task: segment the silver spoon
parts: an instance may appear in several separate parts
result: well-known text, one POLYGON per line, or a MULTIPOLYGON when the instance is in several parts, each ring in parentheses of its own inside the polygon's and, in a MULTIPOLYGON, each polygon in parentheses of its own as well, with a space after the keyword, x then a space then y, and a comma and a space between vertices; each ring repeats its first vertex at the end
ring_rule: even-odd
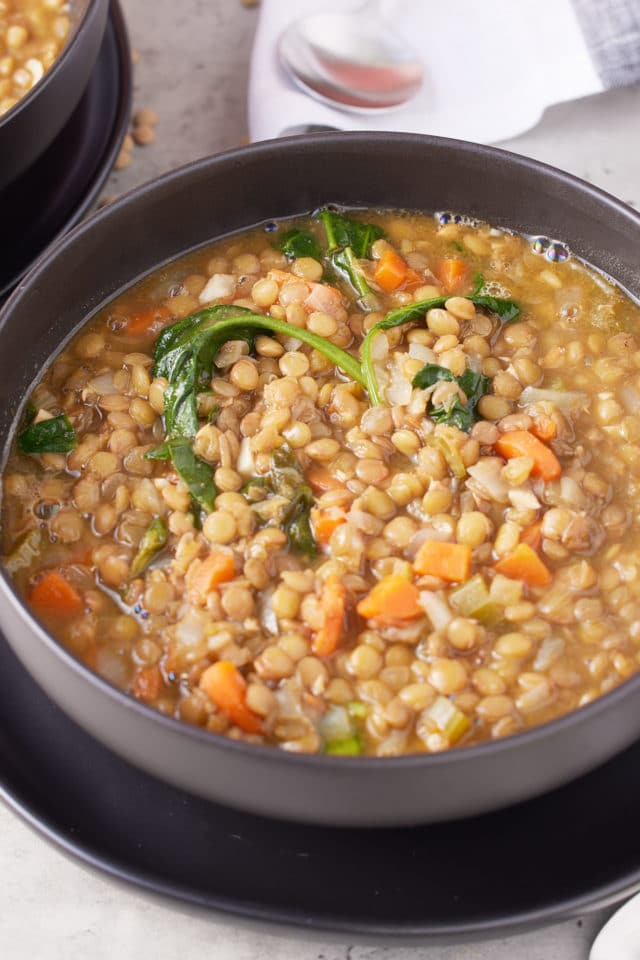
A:
POLYGON ((416 94, 422 84, 423 68, 418 56, 380 15, 378 0, 370 0, 351 13, 331 13, 312 15, 292 23, 282 33, 278 42, 278 53, 283 66, 295 84, 316 99, 348 112, 364 113, 396 109, 416 94))

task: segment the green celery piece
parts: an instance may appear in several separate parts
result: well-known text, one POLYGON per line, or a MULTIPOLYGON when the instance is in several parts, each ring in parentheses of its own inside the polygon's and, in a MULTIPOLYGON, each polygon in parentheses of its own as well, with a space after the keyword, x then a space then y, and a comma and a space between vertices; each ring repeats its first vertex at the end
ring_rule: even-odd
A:
POLYGON ((323 258, 318 242, 313 235, 298 228, 292 228, 286 232, 276 240, 274 246, 288 257, 294 259, 305 257, 310 257, 319 261, 323 258))
POLYGON ((138 550, 133 560, 130 573, 133 578, 138 577, 147 567, 156 555, 166 546, 169 536, 169 531, 164 521, 160 517, 156 517, 150 524, 139 545, 138 550))
POLYGON ((491 626, 500 621, 501 615, 500 607, 490 598, 489 591, 483 578, 480 574, 476 574, 467 581, 452 590, 449 595, 450 606, 461 616, 470 617, 477 620, 486 626, 491 626))
POLYGON ((347 710, 350 717, 357 719, 365 719, 368 714, 368 708, 366 703, 357 700, 355 701, 350 701, 347 705, 347 710))
POLYGON ((67 453, 76 448, 76 435, 73 427, 66 414, 32 423, 18 436, 18 447, 23 454, 67 453))
POLYGON ((471 724, 468 716, 461 711, 449 700, 445 697, 439 695, 426 713, 438 729, 448 737, 452 746, 467 732, 471 724))
MULTIPOLYGON (((371 405, 378 405, 381 401, 380 392, 371 355, 372 341, 378 332, 420 320, 431 308, 443 308, 450 296, 443 296, 421 301, 390 311, 385 318, 373 326, 363 340, 361 348, 361 364, 364 384, 368 392, 371 405)), ((520 317, 521 309, 514 301, 492 297, 485 297, 473 294, 469 298, 473 303, 495 313, 506 323, 513 322, 520 317)))
POLYGON ((431 434, 427 441, 430 446, 440 450, 453 474, 458 479, 463 479, 466 475, 466 468, 457 449, 448 443, 444 437, 431 434))
POLYGON ((159 446, 145 453, 145 460, 171 460, 176 471, 187 486, 193 499, 201 506, 208 511, 212 510, 217 495, 217 491, 213 478, 213 472, 210 466, 204 461, 197 457, 188 438, 180 437, 168 438, 159 446))
POLYGON ((362 745, 357 735, 340 740, 330 741, 324 744, 324 752, 329 755, 340 756, 358 756, 362 754, 362 745))

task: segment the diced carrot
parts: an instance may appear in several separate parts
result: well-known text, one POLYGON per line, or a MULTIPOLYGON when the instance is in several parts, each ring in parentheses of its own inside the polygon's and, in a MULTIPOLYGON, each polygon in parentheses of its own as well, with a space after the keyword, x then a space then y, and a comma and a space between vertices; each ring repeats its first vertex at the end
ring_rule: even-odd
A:
POLYGON ((306 480, 314 492, 319 493, 323 493, 343 487, 343 484, 334 476, 330 472, 325 466, 315 465, 308 469, 306 473, 306 480))
POLYGON ((50 570, 43 575, 34 586, 29 595, 28 600, 29 604, 36 613, 69 617, 82 613, 84 606, 82 597, 78 590, 57 570, 50 570))
POLYGON ((344 511, 336 507, 323 509, 323 510, 315 508, 311 510, 310 514, 316 541, 322 545, 327 545, 335 529, 346 521, 346 517, 344 511))
POLYGON ((494 567, 497 572, 512 579, 522 581, 531 586, 546 586, 552 581, 552 574, 532 548, 526 543, 519 543, 513 552, 507 555, 496 562, 494 567))
POLYGON ((547 443, 554 439, 557 435, 557 426, 554 420, 550 417, 546 415, 540 415, 534 422, 530 429, 531 433, 539 440, 547 443))
POLYGON ((503 433, 495 444, 496 451, 507 460, 516 457, 530 457, 535 461, 532 470, 532 475, 541 477, 547 482, 560 476, 561 466, 556 456, 549 448, 530 432, 525 430, 517 430, 503 433))
POLYGON ((172 313, 165 307, 160 306, 148 309, 139 313, 133 314, 127 317, 124 329, 127 335, 136 338, 140 338, 152 335, 157 333, 164 328, 173 317, 172 313))
POLYGON ((366 618, 374 618, 407 620, 416 618, 424 613, 418 602, 419 598, 419 591, 415 584, 400 574, 391 574, 382 578, 362 600, 357 604, 357 610, 360 615, 366 618))
POLYGON ((195 593, 204 601, 211 590, 217 585, 233 579, 235 572, 235 562, 232 554, 221 550, 212 553, 204 560, 192 563, 187 572, 186 580, 187 588, 195 593))
POLYGON ((158 666, 150 666, 139 671, 135 678, 132 691, 134 696, 138 699, 148 702, 156 700, 160 695, 164 685, 162 674, 158 666))
POLYGON ((402 285, 406 279, 408 268, 406 261, 392 248, 386 248, 382 254, 376 266, 373 277, 375 281, 381 289, 387 292, 392 292, 402 285))
POLYGON ((236 667, 230 661, 219 661, 204 670, 200 678, 199 685, 220 710, 227 715, 232 722, 246 732, 251 733, 260 733, 262 729, 262 723, 259 717, 250 710, 246 703, 246 682, 236 667))
POLYGON ((312 644, 312 651, 317 656, 329 656, 333 654, 339 645, 343 631, 346 606, 346 591, 339 577, 335 574, 330 574, 324 581, 321 597, 321 604, 325 617, 324 625, 315 633, 312 644))
POLYGON ((542 542, 542 521, 537 521, 537 522, 525 528, 520 537, 520 542, 526 544, 536 551, 540 549, 542 542))
POLYGON ((471 275, 471 270, 469 264, 463 260, 454 258, 449 258, 436 262, 433 268, 433 272, 445 289, 446 293, 459 293, 465 289, 469 283, 471 275))
POLYGON ((470 574, 472 550, 469 545, 436 541, 425 541, 420 548, 415 558, 413 566, 415 571, 422 575, 430 575, 452 582, 458 582, 465 581, 470 574))

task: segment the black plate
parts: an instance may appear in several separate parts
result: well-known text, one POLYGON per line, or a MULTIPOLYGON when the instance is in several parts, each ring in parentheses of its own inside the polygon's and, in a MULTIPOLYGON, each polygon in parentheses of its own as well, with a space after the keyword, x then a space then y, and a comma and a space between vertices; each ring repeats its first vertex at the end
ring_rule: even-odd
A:
POLYGON ((131 105, 131 54, 125 24, 118 2, 112 0, 106 32, 87 90, 67 124, 42 157, 18 179, 0 193, 0 211, 4 236, 11 236, 11 242, 3 245, 0 260, 0 299, 17 283, 36 259, 57 236, 71 228, 91 208, 112 168, 128 125, 131 105))
POLYGON ((350 938, 430 941, 495 936, 605 906, 640 888, 640 832, 636 828, 640 796, 640 744, 590 775, 550 795, 509 810, 471 820, 411 829, 356 831, 290 825, 242 814, 192 797, 137 771, 88 736, 45 697, 0 637, 0 797, 55 844, 87 864, 152 891, 239 916, 322 931, 336 931, 350 938))

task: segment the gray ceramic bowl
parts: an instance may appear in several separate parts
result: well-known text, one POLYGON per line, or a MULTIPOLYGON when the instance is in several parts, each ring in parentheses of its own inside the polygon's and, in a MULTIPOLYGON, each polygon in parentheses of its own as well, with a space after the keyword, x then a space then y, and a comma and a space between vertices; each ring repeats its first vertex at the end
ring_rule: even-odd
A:
MULTIPOLYGON (((640 295, 640 216, 620 202, 555 169, 487 147, 412 135, 331 134, 268 142, 198 162, 131 193, 74 230, 47 253, 7 303, 0 317, 0 440, 6 445, 32 381, 60 344, 103 304, 132 282, 183 253, 223 235, 269 219, 304 214, 325 203, 461 211, 516 230, 564 239, 574 252, 610 274, 636 296, 640 295)), ((266 815, 336 825, 400 825, 463 817, 496 808, 545 792, 591 769, 640 736, 640 674, 578 712, 504 740, 438 754, 379 759, 296 755, 228 740, 163 716, 121 693, 89 671, 53 640, 25 607, 3 572, 0 576, 0 627, 19 658, 49 695, 85 729, 135 765, 201 796, 266 815)))
POLYGON ((71 0, 71 33, 60 55, 43 77, 15 106, 0 118, 0 190, 8 185, 30 166, 47 148, 68 120, 85 90, 99 51, 106 25, 110 0, 71 0))

